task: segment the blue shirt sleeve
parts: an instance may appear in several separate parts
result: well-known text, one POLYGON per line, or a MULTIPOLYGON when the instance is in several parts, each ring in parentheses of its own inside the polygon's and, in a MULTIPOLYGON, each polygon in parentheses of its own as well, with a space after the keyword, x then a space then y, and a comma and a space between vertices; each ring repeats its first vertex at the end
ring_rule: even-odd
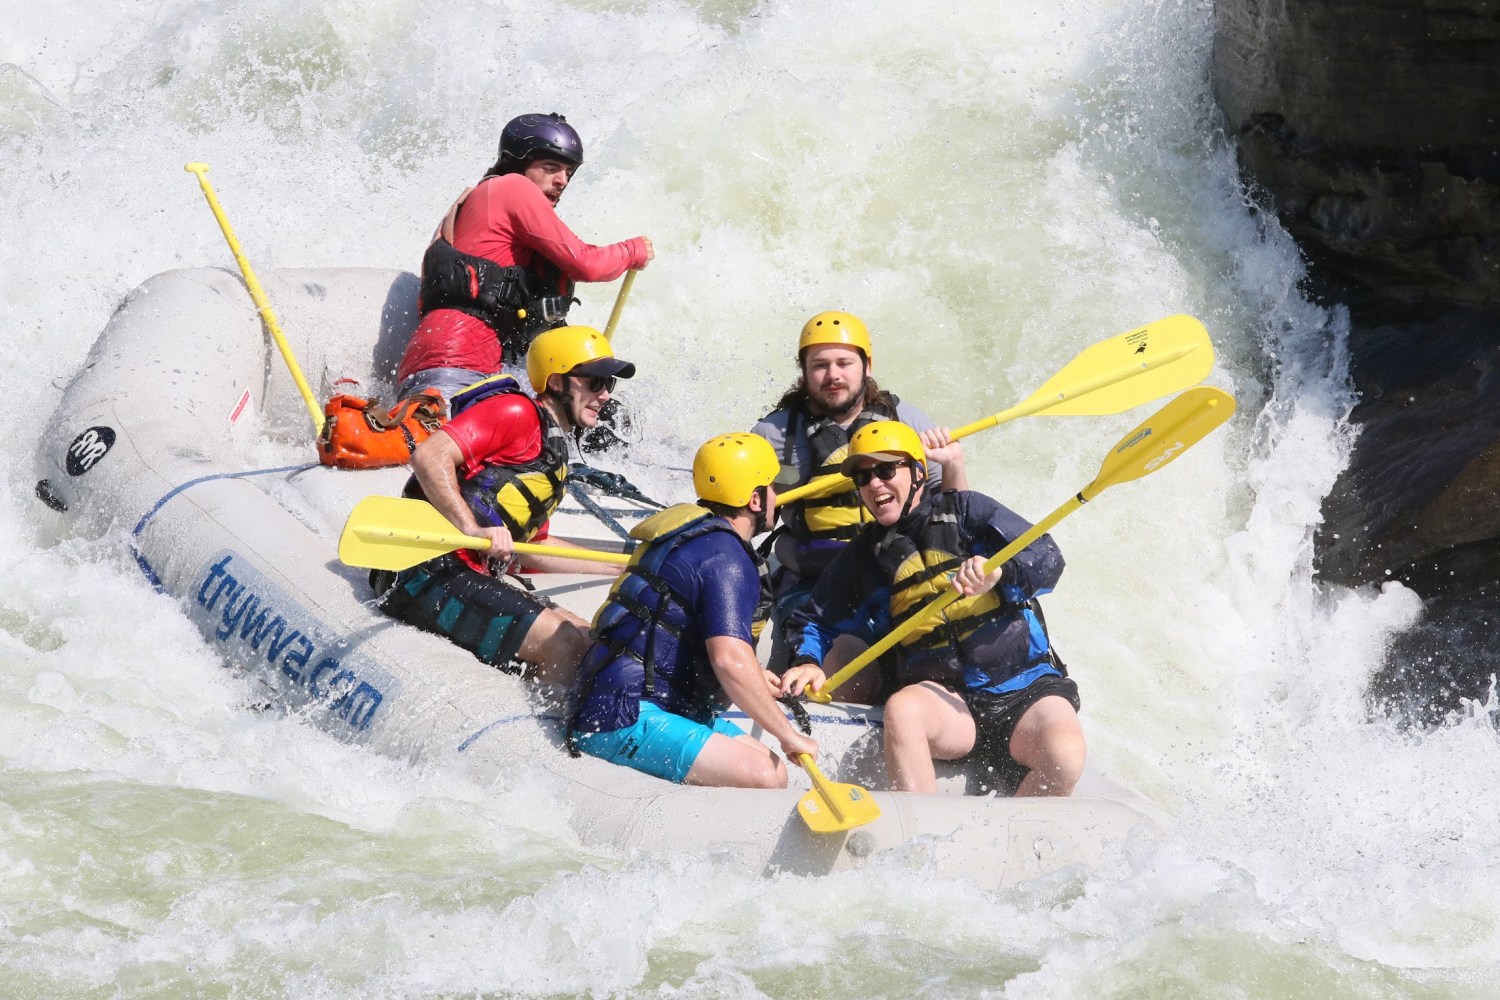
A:
MULTIPOLYGON (((1021 603, 1051 591, 1059 580, 1065 564, 1060 550, 1049 534, 1043 534, 1008 562, 1000 593, 1012 603, 1021 603)), ((960 515, 964 527, 970 538, 975 540, 976 554, 988 556, 995 554, 1031 529, 1033 525, 1008 508, 989 497, 972 491, 958 493, 964 506, 960 515)))
POLYGON ((756 568, 744 545, 728 532, 716 531, 689 541, 673 552, 663 567, 663 576, 682 594, 689 597, 688 603, 702 639, 722 636, 738 638, 754 646, 751 627, 760 595, 760 579, 756 568))

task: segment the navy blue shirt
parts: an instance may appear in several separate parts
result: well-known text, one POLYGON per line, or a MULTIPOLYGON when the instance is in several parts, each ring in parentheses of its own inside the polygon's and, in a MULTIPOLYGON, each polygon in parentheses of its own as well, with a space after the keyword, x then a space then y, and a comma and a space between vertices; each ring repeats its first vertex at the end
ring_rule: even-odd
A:
MULTIPOLYGON (((1049 654, 1050 642, 1039 619, 1025 604, 1055 587, 1064 567, 1063 556, 1049 535, 1042 535, 1010 560, 997 592, 1011 611, 958 648, 925 653, 923 659, 948 659, 968 689, 1002 691, 1020 688, 1042 673, 1059 671, 1042 661, 1049 654)), ((871 644, 888 633, 892 626, 890 579, 875 557, 875 543, 891 530, 916 536, 920 521, 932 513, 940 497, 925 493, 922 503, 904 521, 889 529, 872 523, 853 539, 821 576, 807 604, 793 611, 788 624, 788 641, 793 651, 792 663, 810 661, 821 664, 835 638, 847 632, 871 644)), ((946 494, 953 504, 958 528, 968 547, 960 556, 992 556, 1032 528, 1031 523, 987 496, 968 490, 946 494)), ((903 651, 898 676, 906 675, 906 656, 903 651)), ((921 676, 923 664, 911 664, 921 676)))
MULTIPOLYGON (((708 661, 706 639, 726 636, 754 645, 752 625, 760 594, 760 575, 744 543, 730 531, 716 531, 681 543, 668 555, 659 572, 681 607, 670 609, 663 620, 680 630, 681 639, 666 628, 657 627, 651 653, 657 668, 650 700, 665 710, 705 723, 723 707, 721 691, 708 661)), ((610 731, 632 725, 638 717, 639 703, 645 696, 644 657, 650 632, 633 614, 598 635, 584 656, 579 672, 584 678, 598 673, 579 705, 574 727, 581 731, 610 731), (625 640, 635 655, 610 656, 608 640, 625 640)), ((647 590, 642 601, 655 611, 663 597, 647 590)))

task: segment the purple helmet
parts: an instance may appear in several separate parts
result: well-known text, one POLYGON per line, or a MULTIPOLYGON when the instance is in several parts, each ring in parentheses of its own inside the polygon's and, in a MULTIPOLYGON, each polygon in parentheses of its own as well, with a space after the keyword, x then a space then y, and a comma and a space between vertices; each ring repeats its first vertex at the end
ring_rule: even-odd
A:
POLYGON ((562 115, 552 114, 529 114, 516 117, 506 124, 500 137, 497 173, 522 172, 527 163, 537 158, 552 158, 576 167, 583 163, 583 146, 579 136, 562 115))

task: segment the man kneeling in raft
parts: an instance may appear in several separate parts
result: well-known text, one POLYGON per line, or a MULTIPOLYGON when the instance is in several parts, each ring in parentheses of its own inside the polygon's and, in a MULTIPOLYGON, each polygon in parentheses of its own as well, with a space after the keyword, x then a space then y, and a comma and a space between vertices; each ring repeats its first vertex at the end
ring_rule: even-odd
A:
POLYGON ((983 562, 1032 527, 1028 522, 987 496, 972 491, 928 492, 926 459, 940 460, 947 482, 964 482, 962 447, 955 442, 927 454, 916 432, 903 423, 885 421, 868 424, 855 433, 841 470, 852 478, 873 520, 823 572, 808 604, 790 617, 792 665, 783 678, 782 691, 820 690, 826 678, 821 667, 832 637, 852 631, 873 642, 952 586, 964 596, 928 622, 917 626, 899 641, 884 714, 884 749, 888 777, 897 791, 936 792, 935 760, 973 759, 971 789, 1021 795, 1069 795, 1080 777, 1085 757, 1077 688, 1052 650, 1036 598, 1054 588, 1065 565, 1056 544, 1045 534, 997 570, 985 575, 983 562))
POLYGON ((570 734, 577 748, 594 756, 676 782, 713 786, 783 788, 789 780, 784 762, 767 747, 718 715, 731 701, 778 741, 787 758, 817 753, 817 743, 796 731, 775 701, 780 680, 760 667, 754 645, 770 606, 764 561, 754 552, 749 539, 768 529, 776 509, 773 483, 780 470, 774 449, 758 434, 738 433, 713 438, 699 449, 693 463, 693 481, 700 503, 675 505, 642 522, 630 534, 643 541, 593 622, 595 640, 580 665, 581 691, 570 734))

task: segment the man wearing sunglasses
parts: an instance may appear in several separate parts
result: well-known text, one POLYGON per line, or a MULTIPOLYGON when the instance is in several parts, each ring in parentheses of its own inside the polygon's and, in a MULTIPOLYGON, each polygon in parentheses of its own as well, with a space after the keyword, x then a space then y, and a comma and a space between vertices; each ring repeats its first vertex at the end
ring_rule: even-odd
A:
POLYGON ((398 400, 435 386, 448 401, 462 388, 502 370, 502 362, 516 375, 533 337, 545 329, 565 324, 576 282, 612 281, 629 269, 642 269, 655 257, 651 241, 644 236, 600 247, 584 243, 557 216, 556 205, 583 160, 582 140, 561 114, 526 114, 509 121, 501 133, 498 159, 477 185, 465 191, 449 211, 424 256, 419 297, 421 319, 397 368, 398 400))
MULTIPOLYGON (((924 433, 938 431, 932 420, 919 410, 878 387, 873 376, 873 351, 868 329, 859 318, 847 312, 829 311, 814 315, 802 328, 798 348, 799 379, 771 412, 751 429, 775 447, 784 470, 777 487, 784 491, 837 471, 847 454, 850 436, 873 421, 899 420, 924 433)), ((785 505, 773 549, 779 566, 774 579, 777 621, 783 621, 793 608, 804 603, 821 573, 870 518, 846 481, 834 491, 785 505)), ((787 649, 779 638, 770 656, 774 669, 786 662, 787 649)), ((934 488, 941 485, 942 471, 934 470, 934 488)), ((929 444, 947 443, 945 437, 929 439, 929 444)))
POLYGON ((927 482, 927 461, 946 465, 952 480, 961 478, 963 452, 957 443, 926 450, 914 430, 897 422, 877 422, 856 432, 841 468, 852 479, 872 520, 823 573, 807 605, 792 614, 790 632, 795 651, 781 688, 788 694, 823 687, 823 664, 836 637, 851 633, 869 644, 899 626, 951 587, 963 595, 938 616, 908 631, 895 648, 892 669, 885 681, 884 748, 888 777, 896 790, 936 792, 935 760, 969 759, 970 790, 1022 795, 1069 795, 1081 774, 1085 755, 1077 689, 1052 649, 1037 598, 1054 588, 1065 564, 1055 542, 1046 534, 988 575, 982 563, 1032 527, 1023 518, 986 496, 969 490, 937 491, 927 482))
MULTIPOLYGON (((405 496, 427 500, 464 534, 490 539, 489 550, 457 550, 395 574, 377 571, 370 576, 384 612, 400 620, 446 637, 500 670, 521 672, 517 662, 532 666, 530 674, 541 684, 566 691, 588 640, 588 622, 499 578, 513 561, 516 540, 563 546, 570 544, 547 536, 547 521, 563 499, 569 452, 568 434, 595 426, 617 378, 632 378, 636 366, 615 357, 609 341, 591 327, 569 326, 544 331, 533 342, 526 362, 534 400, 508 375, 492 376, 454 395, 454 418, 416 447, 405 496)), ((532 555, 521 560, 528 569, 615 574, 619 567, 532 555)))

